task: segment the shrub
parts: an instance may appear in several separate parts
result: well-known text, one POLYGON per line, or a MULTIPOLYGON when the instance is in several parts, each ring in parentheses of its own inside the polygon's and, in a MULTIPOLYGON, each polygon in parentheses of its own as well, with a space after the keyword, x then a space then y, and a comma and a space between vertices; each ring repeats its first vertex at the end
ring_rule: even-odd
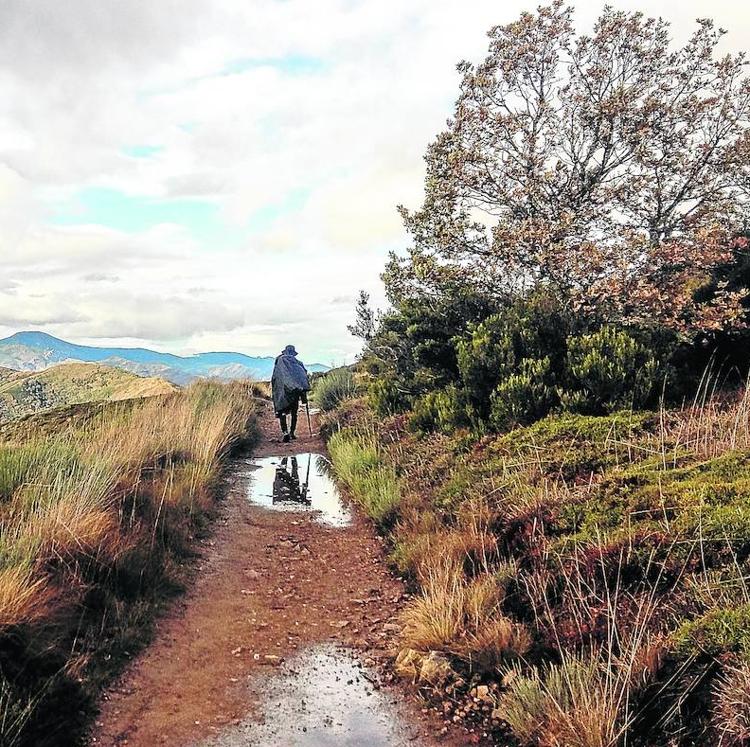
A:
POLYGON ((546 360, 544 378, 553 381, 562 373, 565 355, 565 338, 571 325, 552 296, 540 293, 529 298, 518 301, 501 312, 493 315, 471 329, 469 336, 457 342, 458 366, 471 415, 476 419, 486 422, 491 419, 494 395, 498 387, 515 375, 521 376, 523 380, 512 380, 508 390, 515 390, 524 385, 523 377, 537 379, 542 359, 546 360), (537 364, 524 364, 527 359, 538 360, 537 364))
POLYGON ((410 404, 410 399, 407 393, 391 378, 376 379, 371 385, 368 396, 369 404, 379 417, 387 417, 404 411, 408 409, 410 404))
POLYGON ((527 359, 522 362, 518 373, 514 373, 501 382, 492 394, 490 420, 492 427, 497 430, 502 431, 514 426, 528 424, 546 416, 557 402, 557 397, 553 388, 547 384, 550 378, 551 366, 549 358, 538 359, 527 359))
POLYGON ((333 410, 342 402, 355 396, 357 389, 353 374, 349 368, 338 368, 317 379, 312 389, 312 398, 318 407, 325 412, 333 410))
POLYGON ((449 433, 456 428, 468 424, 468 420, 465 403, 462 399, 461 392, 454 386, 450 386, 445 389, 427 393, 415 401, 409 425, 412 430, 424 433, 437 430, 445 433, 449 433))
POLYGON ((593 414, 602 414, 628 408, 636 409, 645 405, 654 391, 660 372, 660 366, 648 349, 626 332, 605 326, 594 333, 568 339, 568 366, 571 388, 562 398, 570 410, 593 414))

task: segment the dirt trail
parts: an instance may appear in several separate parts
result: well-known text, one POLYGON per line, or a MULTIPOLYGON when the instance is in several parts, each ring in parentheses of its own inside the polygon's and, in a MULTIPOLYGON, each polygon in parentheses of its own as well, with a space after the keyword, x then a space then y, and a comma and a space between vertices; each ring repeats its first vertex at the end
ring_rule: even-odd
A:
MULTIPOLYGON (((252 474, 237 466, 212 537, 203 544, 195 585, 158 625, 155 641, 102 699, 100 715, 90 737, 90 745, 277 745, 369 744, 460 745, 473 743, 467 734, 434 736, 443 725, 395 687, 373 684, 396 629, 395 616, 404 599, 404 587, 386 568, 380 541, 366 521, 354 513, 351 525, 345 528, 322 525, 313 513, 272 511, 252 504, 247 497, 252 474)), ((278 443, 278 425, 267 409, 262 416, 263 440, 252 458, 326 452, 322 440, 304 435, 290 445, 278 443)))

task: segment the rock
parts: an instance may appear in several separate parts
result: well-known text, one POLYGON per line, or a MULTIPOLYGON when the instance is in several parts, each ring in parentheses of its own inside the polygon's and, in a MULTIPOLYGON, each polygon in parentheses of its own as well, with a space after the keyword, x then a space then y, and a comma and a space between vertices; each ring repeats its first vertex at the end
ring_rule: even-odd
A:
POLYGON ((486 685, 479 685, 476 689, 476 697, 481 701, 488 701, 493 702, 494 700, 490 692, 490 688, 486 685))
POLYGON ((413 649, 407 648, 400 651, 396 659, 394 667, 395 671, 400 677, 407 678, 415 682, 417 682, 419 670, 423 656, 421 653, 413 649))

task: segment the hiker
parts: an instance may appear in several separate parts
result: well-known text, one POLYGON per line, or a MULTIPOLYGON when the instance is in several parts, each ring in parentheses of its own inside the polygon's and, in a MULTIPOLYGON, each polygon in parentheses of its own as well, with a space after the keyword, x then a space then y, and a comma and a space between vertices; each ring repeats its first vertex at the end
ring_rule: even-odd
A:
POLYGON ((297 359, 297 351, 293 345, 287 345, 275 361, 272 377, 272 393, 275 415, 279 418, 284 442, 296 439, 296 430, 299 406, 300 402, 307 403, 307 393, 310 389, 308 373, 302 362, 297 359), (287 415, 291 416, 290 430, 287 429, 287 415))

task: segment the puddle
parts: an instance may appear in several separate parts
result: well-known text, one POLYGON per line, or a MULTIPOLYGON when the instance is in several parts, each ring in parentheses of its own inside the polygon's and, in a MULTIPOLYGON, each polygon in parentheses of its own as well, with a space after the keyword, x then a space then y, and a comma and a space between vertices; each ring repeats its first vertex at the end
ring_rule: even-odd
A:
POLYGON ((328 473, 327 460, 321 454, 305 453, 292 456, 280 456, 252 459, 248 462, 250 479, 248 486, 248 496, 251 502, 273 510, 292 511, 311 511, 316 513, 319 521, 326 525, 340 527, 348 526, 352 519, 350 511, 342 502, 339 491, 328 473))
POLYGON ((250 745, 258 747, 326 747, 330 745, 356 747, 395 747, 419 745, 416 729, 406 726, 399 712, 399 703, 392 697, 372 685, 372 677, 353 652, 330 644, 324 644, 298 654, 257 686, 261 701, 259 711, 262 715, 262 723, 248 720, 203 743, 203 747, 236 747, 250 745))

